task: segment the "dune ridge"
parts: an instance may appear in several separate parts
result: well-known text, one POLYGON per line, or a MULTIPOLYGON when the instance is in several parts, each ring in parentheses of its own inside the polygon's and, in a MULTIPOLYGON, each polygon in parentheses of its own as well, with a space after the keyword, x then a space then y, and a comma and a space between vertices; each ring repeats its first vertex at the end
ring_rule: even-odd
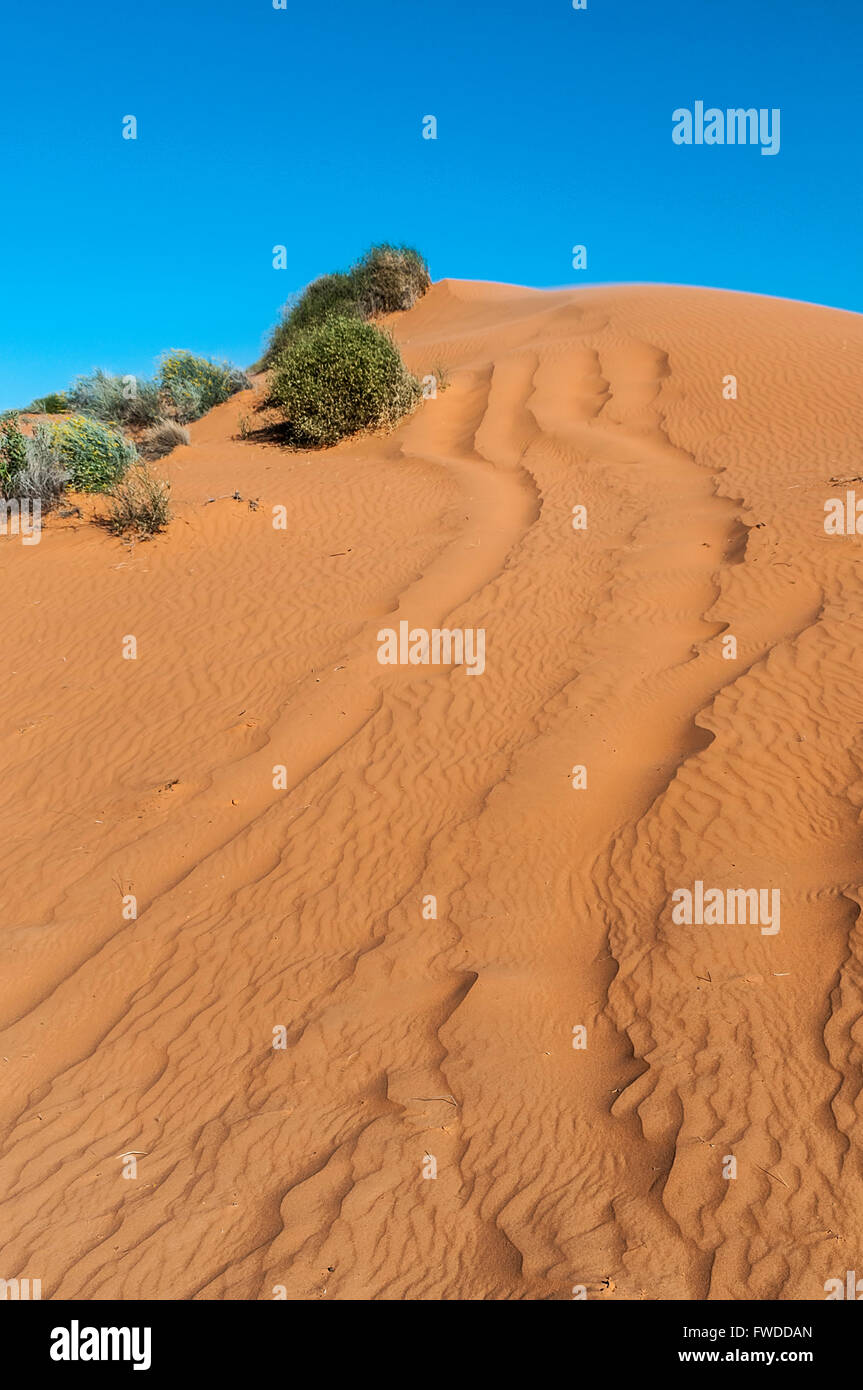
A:
POLYGON ((166 462, 178 515, 167 535, 129 550, 81 522, 50 522, 37 548, 0 547, 8 613, 0 688, 3 754, 0 830, 6 891, 0 938, 0 1275, 42 1278, 44 1298, 324 1298, 569 1299, 580 1285, 591 1299, 824 1298, 824 1281, 857 1267, 861 850, 861 561, 855 538, 825 536, 823 502, 857 484, 863 318, 835 310, 719 291, 633 286, 547 292, 444 280, 391 326, 412 371, 446 367, 451 385, 388 436, 359 438, 322 453, 292 454, 238 437, 250 392, 212 410, 166 462), (474 680, 459 669, 379 666, 376 631, 398 624, 486 628, 486 672, 474 680), (694 882, 782 888, 782 930, 672 924, 671 893, 694 882), (137 1179, 124 1180, 119 1155, 139 1150, 137 1179), (123 894, 138 896, 138 920, 122 919, 123 894), (138 660, 121 660, 124 635, 137 636, 138 660), (287 531, 272 528, 273 506, 287 506, 287 531), (572 530, 573 506, 587 507, 587 530, 572 530), (572 789, 573 766, 587 766, 587 790, 572 789), (739 380, 738 400, 721 397, 727 373, 739 380))

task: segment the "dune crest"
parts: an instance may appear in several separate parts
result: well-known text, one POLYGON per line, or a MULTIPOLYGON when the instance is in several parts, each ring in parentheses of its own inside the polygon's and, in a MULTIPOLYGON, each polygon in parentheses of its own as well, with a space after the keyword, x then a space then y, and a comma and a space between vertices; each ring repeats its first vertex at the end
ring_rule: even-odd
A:
POLYGON ((391 324, 408 367, 421 376, 445 368, 450 383, 391 434, 297 455, 239 437, 250 392, 212 410, 164 463, 177 515, 166 535, 129 550, 80 520, 50 521, 37 547, 0 540, 6 658, 0 671, 4 909, 0 923, 0 1277, 41 1278, 44 1298, 206 1298, 569 1299, 580 1285, 591 1299, 824 1298, 824 1282, 856 1267, 861 989, 863 566, 858 538, 824 532, 824 502, 863 485, 859 454, 863 317, 787 301, 662 285, 548 292, 445 280, 391 324), (378 631, 484 630, 484 670, 378 662, 378 631), (674 922, 674 893, 695 886, 781 892, 781 928, 767 934, 761 920, 674 922))

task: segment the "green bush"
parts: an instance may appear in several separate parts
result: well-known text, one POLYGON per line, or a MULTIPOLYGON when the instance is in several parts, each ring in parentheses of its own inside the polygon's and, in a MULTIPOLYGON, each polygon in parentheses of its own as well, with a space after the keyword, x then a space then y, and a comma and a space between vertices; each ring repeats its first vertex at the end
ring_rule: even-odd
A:
POLYGON ((407 309, 429 288, 431 281, 426 262, 416 249, 382 244, 372 247, 349 271, 326 275, 312 282, 296 301, 288 305, 281 321, 272 332, 268 345, 257 367, 261 369, 270 368, 298 332, 323 322, 334 315, 367 319, 377 315, 407 309))
POLYGON ((78 414, 51 425, 52 437, 61 465, 67 470, 71 486, 77 491, 104 491, 120 479, 137 455, 136 447, 126 440, 121 432, 82 414, 78 414))
POLYGON ((31 404, 28 413, 49 414, 60 414, 66 412, 69 408, 66 394, 62 392, 54 392, 40 398, 36 398, 31 404))
POLYGON ((359 431, 388 427, 415 408, 421 397, 421 385, 405 368, 396 345, 390 336, 362 320, 333 315, 321 324, 297 331, 274 364, 267 403, 284 413, 291 442, 300 447, 318 447, 332 444, 359 431))
POLYGON ((269 367, 298 331, 322 322, 328 317, 336 313, 346 317, 365 317, 357 298, 354 284, 350 275, 339 272, 331 275, 326 275, 311 283, 301 295, 288 307, 281 321, 272 332, 269 345, 260 365, 269 367))
POLYGON ((214 406, 223 402, 238 391, 249 388, 251 384, 245 374, 229 364, 220 364, 183 350, 174 350, 164 355, 160 367, 160 386, 172 401, 179 420, 183 423, 196 419, 214 406))
POLYGON ((5 494, 14 478, 27 467, 26 440, 19 427, 19 416, 17 411, 8 411, 0 415, 0 491, 5 494))

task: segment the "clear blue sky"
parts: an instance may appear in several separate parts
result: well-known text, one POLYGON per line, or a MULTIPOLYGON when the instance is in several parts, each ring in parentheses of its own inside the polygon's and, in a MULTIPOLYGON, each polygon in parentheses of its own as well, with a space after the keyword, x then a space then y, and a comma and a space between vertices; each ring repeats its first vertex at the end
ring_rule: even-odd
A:
POLYGON ((4 193, 0 232, 0 407, 20 405, 94 367, 147 375, 162 348, 183 347, 249 364, 286 298, 318 274, 346 266, 374 240, 408 241, 424 251, 434 276, 498 280, 538 286, 643 281, 712 285, 815 301, 861 311, 861 0, 589 0, 587 11, 573 11, 571 0, 331 0, 288 0, 284 11, 267 0, 139 0, 135 3, 33 1, 4 11, 0 121, 4 193), (714 106, 781 108, 781 151, 771 158, 750 147, 678 147, 671 141, 672 111, 701 99, 714 106), (421 120, 430 113, 439 120, 437 142, 421 139, 421 120), (570 247, 587 244, 587 272, 572 270, 570 247), (288 270, 272 269, 272 246, 288 246, 288 270), (138 141, 121 139, 122 117, 137 117, 138 141))

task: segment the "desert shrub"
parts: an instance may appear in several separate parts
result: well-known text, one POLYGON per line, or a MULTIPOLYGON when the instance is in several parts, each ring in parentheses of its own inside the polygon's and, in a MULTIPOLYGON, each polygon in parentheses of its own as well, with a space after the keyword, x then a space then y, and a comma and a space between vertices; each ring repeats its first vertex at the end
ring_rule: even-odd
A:
POLYGON ((102 421, 134 426, 146 426, 158 420, 162 413, 159 384, 155 382, 137 378, 131 375, 123 377, 112 375, 98 369, 89 376, 79 377, 68 392, 69 409, 102 421))
POLYGON ((62 464, 51 427, 44 425, 37 426, 33 437, 25 436, 17 427, 17 417, 6 416, 0 419, 0 493, 8 497, 39 499, 47 512, 56 504, 68 480, 68 471, 62 464))
POLYGON ((124 397, 122 413, 117 417, 120 422, 128 426, 146 427, 156 423, 162 416, 162 402, 159 384, 154 381, 134 380, 130 384, 133 393, 124 397))
POLYGON ((62 392, 54 392, 40 398, 36 398, 29 407, 28 413, 49 414, 58 414, 66 412, 69 408, 66 394, 62 392))
POLYGON ((286 307, 281 321, 272 332, 267 349, 258 365, 263 368, 272 365, 275 359, 289 344, 293 337, 301 330, 322 322, 334 314, 359 318, 364 317, 351 275, 339 272, 316 279, 286 307))
POLYGON ((123 479, 114 485, 108 492, 109 506, 107 514, 100 520, 113 534, 134 536, 138 538, 149 537, 161 531, 171 519, 172 514, 169 501, 170 483, 151 474, 145 465, 139 465, 130 469, 123 479))
POLYGON ((174 350, 164 355, 160 367, 160 385, 170 398, 181 422, 185 423, 196 419, 214 406, 223 402, 238 391, 249 388, 251 383, 245 373, 227 363, 216 363, 183 350, 174 350))
POLYGON ((83 414, 78 414, 49 426, 61 465, 67 470, 71 486, 78 491, 104 491, 118 481, 137 456, 136 447, 125 439, 121 432, 83 414))
POLYGON ((19 428, 19 416, 17 411, 8 411, 0 415, 0 490, 4 495, 9 491, 12 480, 26 467, 27 459, 25 437, 19 428))
POLYGON ((398 349, 390 336, 362 320, 334 315, 321 324, 298 331, 277 359, 272 372, 268 404, 282 412, 287 421, 289 437, 299 448, 329 445, 359 431, 390 426, 415 408, 421 396, 421 385, 405 368, 398 349))
POLYGON ((326 275, 312 282, 300 296, 287 306, 280 322, 272 332, 266 349, 257 367, 261 369, 270 368, 298 332, 323 322, 334 315, 364 319, 380 314, 407 309, 429 288, 431 281, 427 265, 421 254, 412 248, 397 247, 385 243, 372 247, 349 271, 326 275))
POLYGON ((355 292, 352 276, 338 272, 323 276, 310 284, 298 298, 289 315, 289 324, 294 331, 311 326, 336 313, 346 316, 359 316, 360 308, 355 292))
POLYGON ((415 249, 383 243, 372 247, 351 271, 351 278, 358 299, 367 317, 409 309, 427 291, 431 283, 428 267, 423 257, 415 249))
POLYGON ((253 389, 253 384, 249 376, 244 370, 228 364, 227 369, 227 380, 231 395, 235 394, 241 391, 253 389))
POLYGON ((69 479, 69 472, 62 462, 51 426, 37 425, 33 436, 25 439, 26 463, 13 480, 13 486, 16 497, 40 499, 44 511, 50 510, 58 501, 69 479))
POLYGON ((151 461, 161 458, 180 445, 189 445, 190 439, 188 431, 175 421, 163 418, 149 429, 142 437, 139 447, 142 457, 151 461))
POLYGON ((85 414, 104 421, 116 420, 122 398, 122 383, 119 377, 111 376, 99 368, 88 376, 80 376, 71 385, 68 392, 69 407, 74 412, 85 414))
POLYGON ((202 387, 195 384, 178 381, 174 383, 169 392, 170 399, 178 421, 182 424, 190 423, 198 419, 205 413, 204 394, 202 387))

